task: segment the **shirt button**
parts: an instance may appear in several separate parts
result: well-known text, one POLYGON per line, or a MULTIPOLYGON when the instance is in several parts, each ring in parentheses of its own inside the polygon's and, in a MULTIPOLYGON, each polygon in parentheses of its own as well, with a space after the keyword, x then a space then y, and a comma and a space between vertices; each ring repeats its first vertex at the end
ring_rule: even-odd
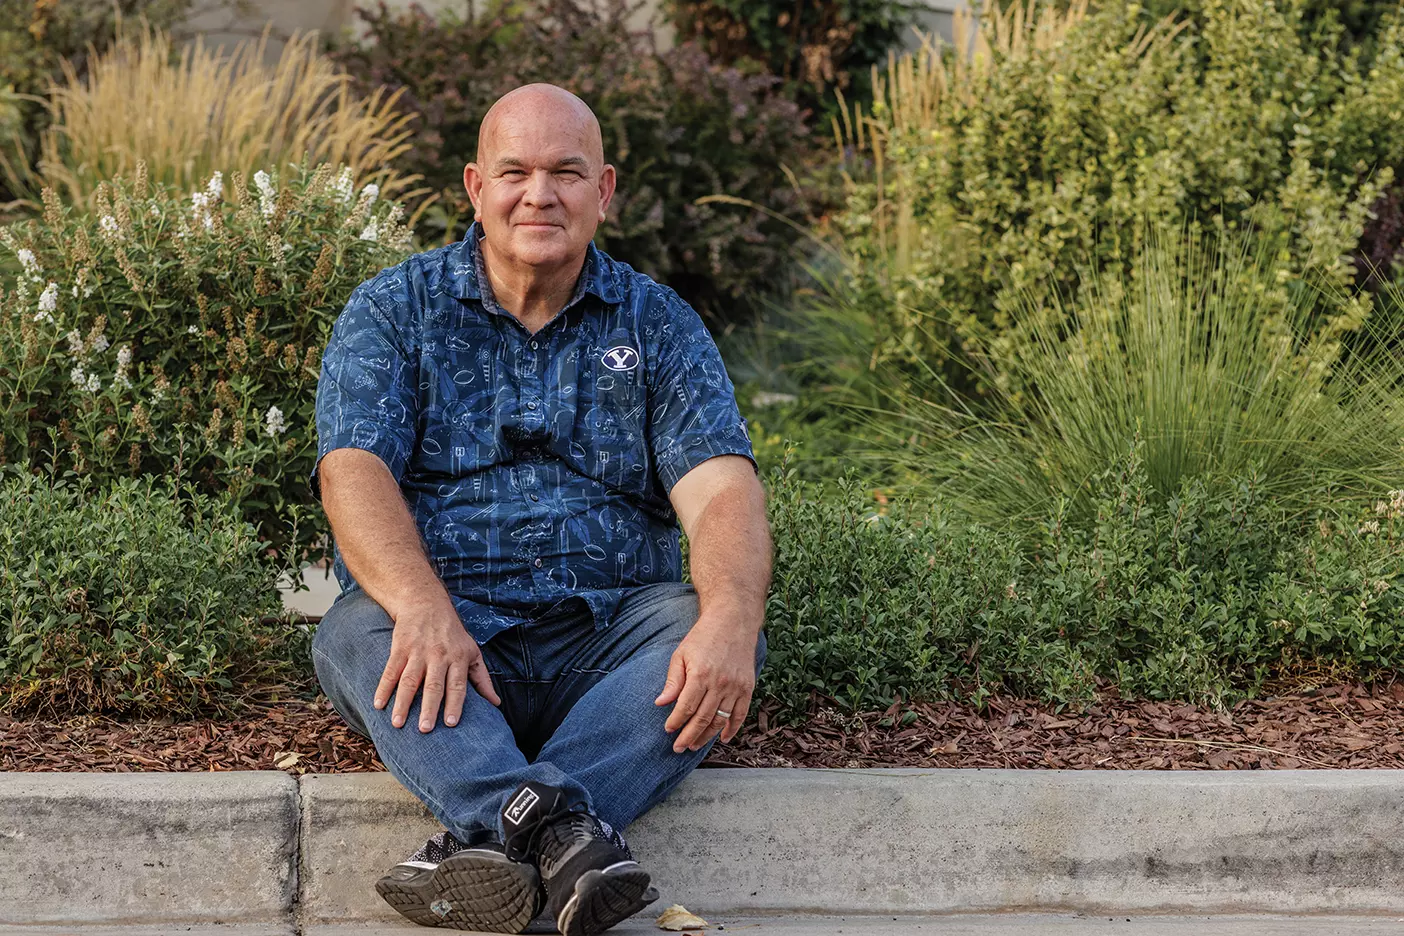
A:
POLYGON ((533 349, 537 349, 539 345, 537 341, 534 340, 530 342, 530 347, 533 349))
POLYGON ((539 501, 539 496, 534 493, 528 495, 532 501, 535 502, 539 501))
POLYGON ((527 407, 530 410, 535 410, 537 407, 537 403, 533 401, 532 402, 528 402, 527 407))
POLYGON ((540 568, 542 567, 543 563, 542 559, 537 558, 534 563, 535 567, 540 568))

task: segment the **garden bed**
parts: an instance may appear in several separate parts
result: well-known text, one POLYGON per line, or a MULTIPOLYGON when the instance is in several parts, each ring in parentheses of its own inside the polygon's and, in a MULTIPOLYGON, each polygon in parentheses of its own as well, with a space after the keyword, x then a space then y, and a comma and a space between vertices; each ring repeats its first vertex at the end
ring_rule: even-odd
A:
MULTIPOLYGON (((1333 685, 1243 701, 1224 714, 1195 705, 1124 701, 1107 692, 1083 715, 1057 713, 1031 700, 994 698, 985 717, 969 706, 947 703, 914 705, 906 726, 886 712, 848 715, 820 706, 803 726, 773 724, 772 710, 763 708, 730 744, 716 746, 703 767, 880 767, 1154 769, 1404 768, 1404 683, 1385 686, 1333 685)), ((293 773, 383 771, 370 743, 350 730, 322 696, 315 699, 260 704, 247 718, 219 721, 120 721, 89 716, 60 721, 0 719, 0 771, 210 771, 286 769, 293 773)))

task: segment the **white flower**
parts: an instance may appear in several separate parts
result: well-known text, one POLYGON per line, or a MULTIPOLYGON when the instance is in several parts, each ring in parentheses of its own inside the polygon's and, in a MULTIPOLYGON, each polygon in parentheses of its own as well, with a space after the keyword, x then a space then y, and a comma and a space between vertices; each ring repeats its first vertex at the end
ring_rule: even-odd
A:
POLYGON ((164 392, 158 388, 152 391, 151 400, 153 406, 158 405, 164 398, 164 392))
POLYGON ((156 204, 152 204, 149 214, 153 217, 160 218, 162 214, 159 208, 156 204))
POLYGON ((52 323, 54 320, 51 314, 42 310, 34 315, 34 321, 39 322, 47 322, 52 323))
POLYGON ((380 189, 375 183, 368 183, 362 189, 360 193, 360 201, 366 208, 374 203, 379 194, 380 189))
POLYGON ((266 414, 266 433, 271 437, 276 435, 285 431, 285 425, 282 411, 277 406, 271 406, 266 414))
POLYGON ((109 238, 119 236, 119 229, 116 219, 110 215, 103 215, 100 219, 100 230, 103 235, 109 238))
POLYGON ((120 368, 125 369, 130 363, 132 359, 132 352, 129 345, 124 345, 117 351, 117 360, 120 368))
POLYGON ((53 312, 57 310, 58 290, 58 283, 50 281, 41 294, 39 301, 39 310, 42 312, 53 312))
POLYGON ((120 370, 114 375, 114 384, 124 388, 130 389, 131 383, 125 372, 120 370))
POLYGON ((214 197, 201 192, 192 193, 192 216, 198 221, 202 222, 206 230, 212 230, 213 224, 211 213, 211 206, 214 201, 214 197))
POLYGON ((215 171, 208 182, 205 191, 211 201, 218 201, 222 196, 223 189, 222 172, 215 171))
POLYGON ((194 335, 200 334, 200 328, 196 325, 193 324, 187 327, 187 334, 194 335))
POLYGON ((260 193, 260 207, 262 214, 266 217, 272 216, 276 210, 276 192, 267 173, 263 170, 258 170, 254 176, 254 182, 260 193))
POLYGON ((93 350, 100 353, 109 347, 109 341, 105 335, 99 335, 94 341, 92 347, 93 350))
POLYGON ((22 248, 17 251, 17 256, 26 274, 37 281, 42 279, 41 271, 34 253, 30 250, 26 248, 22 248))
POLYGON ((373 218, 363 229, 360 233, 359 239, 373 242, 377 240, 378 234, 376 222, 373 218))
POLYGON ((340 196, 341 201, 345 204, 349 204, 352 198, 353 192, 353 177, 351 167, 345 167, 339 175, 334 184, 334 189, 340 196))
POLYGON ((98 376, 95 374, 89 374, 87 380, 87 385, 86 389, 91 393, 96 393, 100 390, 101 386, 98 376))
POLYGON ((83 342, 80 332, 76 329, 69 331, 66 336, 69 353, 76 356, 82 354, 84 350, 83 342))
POLYGON ((86 380, 84 370, 81 364, 74 366, 70 372, 70 378, 72 383, 81 388, 85 386, 86 380))

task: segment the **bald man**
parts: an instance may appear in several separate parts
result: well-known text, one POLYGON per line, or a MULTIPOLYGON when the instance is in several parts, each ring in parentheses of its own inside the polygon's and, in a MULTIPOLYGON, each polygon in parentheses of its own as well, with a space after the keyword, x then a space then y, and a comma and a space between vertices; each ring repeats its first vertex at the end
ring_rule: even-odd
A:
POLYGON ((598 250, 591 241, 615 194, 616 170, 604 162, 598 121, 582 100, 553 85, 528 85, 501 97, 483 118, 476 160, 463 173, 476 218, 462 241, 413 256, 356 287, 334 327, 323 358, 316 403, 319 455, 308 485, 323 504, 334 535, 334 571, 343 590, 316 631, 313 654, 319 683, 348 724, 371 739, 387 768, 446 828, 375 885, 387 902, 416 923, 517 934, 542 912, 567 936, 602 932, 658 897, 621 833, 697 766, 719 736, 728 741, 742 725, 765 654, 762 617, 771 574, 771 540, 750 440, 717 348, 695 311, 673 291, 598 250), (678 521, 691 542, 691 585, 682 582, 678 521))

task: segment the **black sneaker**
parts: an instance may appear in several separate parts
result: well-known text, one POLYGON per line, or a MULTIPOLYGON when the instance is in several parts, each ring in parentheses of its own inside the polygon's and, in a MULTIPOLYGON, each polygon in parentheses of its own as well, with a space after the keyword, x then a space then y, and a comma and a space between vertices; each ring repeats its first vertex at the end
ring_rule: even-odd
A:
POLYGON ((586 812, 566 809, 559 788, 528 782, 521 785, 508 800, 502 812, 506 857, 519 861, 534 860, 540 872, 548 914, 555 919, 558 931, 565 936, 595 936, 639 911, 659 896, 649 885, 650 879, 615 832, 606 829, 597 818, 586 812))
POLYGON ((421 849, 405 861, 396 865, 374 885, 383 899, 409 920, 421 925, 506 933, 521 933, 541 908, 542 900, 539 874, 532 863, 508 860, 502 845, 495 841, 467 848, 449 832, 442 832, 429 839, 421 849))

